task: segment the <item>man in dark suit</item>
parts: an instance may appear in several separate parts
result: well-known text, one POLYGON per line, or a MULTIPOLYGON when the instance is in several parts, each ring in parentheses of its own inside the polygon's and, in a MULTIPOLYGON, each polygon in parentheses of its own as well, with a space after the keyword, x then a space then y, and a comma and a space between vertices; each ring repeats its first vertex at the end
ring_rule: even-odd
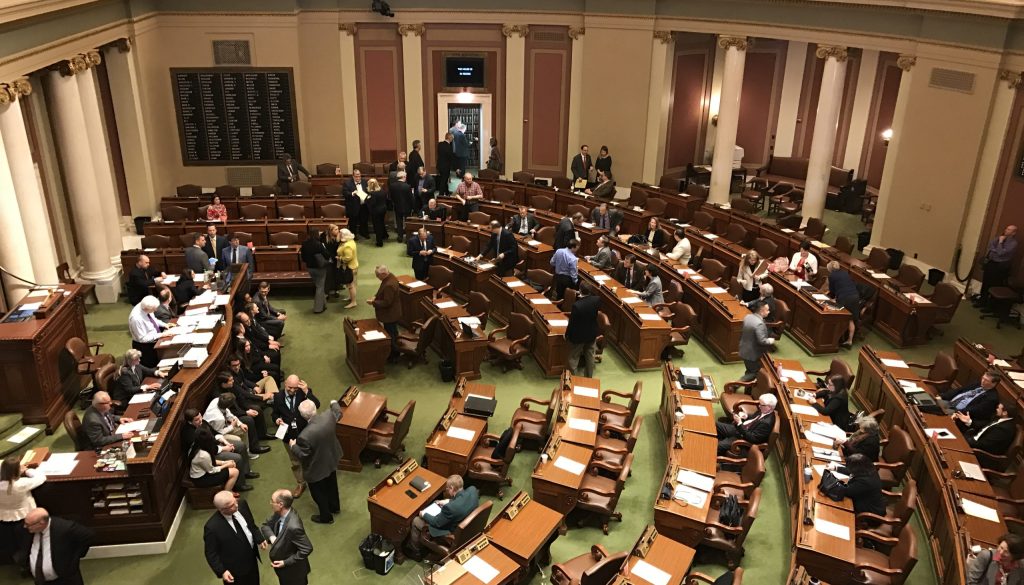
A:
POLYGON ((404 227, 405 219, 415 208, 412 187, 408 184, 406 173, 403 169, 397 173, 396 181, 390 184, 389 189, 389 196, 393 205, 395 218, 396 230, 396 241, 402 241, 405 236, 404 227))
POLYGON ((233 461, 239 471, 240 477, 235 485, 234 490, 239 492, 250 491, 252 487, 247 480, 260 478, 260 474, 251 470, 248 445, 238 437, 231 434, 223 435, 218 433, 204 419, 198 409, 188 408, 183 412, 183 422, 181 433, 182 453, 188 453, 200 428, 205 428, 216 437, 218 445, 218 451, 214 458, 219 461, 233 461))
POLYGON ((568 366, 574 375, 579 375, 590 378, 594 377, 596 341, 599 333, 598 324, 598 314, 601 303, 600 297, 595 294, 589 282, 583 281, 580 290, 582 296, 577 298, 572 307, 565 333, 565 337, 571 344, 568 356, 568 366), (584 363, 580 368, 581 357, 584 363))
POLYGON ((368 214, 361 213, 366 210, 363 204, 368 193, 367 188, 367 180, 362 178, 360 170, 356 169, 352 172, 352 177, 345 180, 342 189, 342 193, 350 229, 355 233, 364 238, 369 238, 369 218, 368 214))
POLYGON ((436 184, 433 176, 427 173, 425 166, 420 166, 415 175, 410 175, 414 196, 414 200, 417 205, 417 208, 421 208, 425 205, 427 201, 432 199, 436 188, 436 184))
POLYGON ((761 365, 761 357, 775 345, 776 339, 772 337, 765 320, 768 314, 768 305, 753 304, 749 307, 751 312, 744 316, 738 351, 739 355, 745 364, 745 372, 740 381, 749 382, 755 380, 761 365))
POLYGON ((210 262, 210 258, 205 251, 206 245, 206 235, 199 233, 192 235, 193 245, 185 248, 184 251, 185 265, 197 274, 202 274, 211 269, 210 262))
POLYGON ((409 154, 408 161, 406 169, 408 176, 410 186, 414 188, 414 192, 418 193, 415 188, 420 176, 419 172, 425 165, 420 151, 422 143, 419 139, 412 142, 412 150, 409 154))
POLYGON ((307 585, 311 570, 308 558, 313 551, 313 547, 306 533, 299 513, 292 509, 293 495, 289 490, 277 490, 272 494, 271 501, 273 513, 261 526, 261 531, 265 539, 264 548, 269 548, 268 556, 281 585, 307 585))
POLYGON ((283 194, 290 194, 290 184, 295 181, 299 180, 299 173, 305 173, 307 182, 310 178, 311 174, 297 161, 296 162, 288 152, 282 155, 282 160, 277 163, 277 184, 279 192, 283 194))
MULTIPOLYGON (((284 391, 275 393, 272 402, 272 415, 276 425, 288 425, 283 440, 286 445, 298 437, 306 427, 308 421, 299 414, 299 405, 306 400, 311 401, 318 409, 321 403, 308 385, 296 375, 292 374, 285 379, 283 385, 284 391)), ((286 449, 291 463, 291 470, 297 482, 296 488, 292 492, 295 498, 301 497, 307 487, 299 457, 290 449, 286 449)))
POLYGON ((554 249, 557 250, 565 247, 569 241, 574 239, 580 241, 578 234, 576 232, 576 228, 583 222, 583 214, 578 212, 569 217, 562 217, 557 227, 554 239, 554 249))
POLYGON ((155 390, 162 385, 158 382, 153 382, 149 384, 142 384, 147 377, 158 377, 162 378, 166 376, 166 372, 158 372, 155 368, 151 368, 141 365, 141 351, 134 349, 130 349, 125 353, 123 365, 119 370, 117 381, 110 393, 113 400, 120 402, 120 406, 116 409, 122 413, 134 395, 155 390))
POLYGON ((962 430, 966 430, 972 424, 984 424, 993 419, 999 400, 997 386, 1003 376, 995 370, 990 370, 983 375, 978 383, 948 390, 940 395, 948 412, 954 419, 962 430))
POLYGON ((535 216, 531 214, 526 206, 520 205, 516 216, 512 217, 508 224, 507 228, 512 234, 527 237, 533 237, 537 229, 539 229, 539 223, 535 216))
POLYGON ((444 139, 438 143, 437 153, 438 189, 440 194, 444 196, 449 196, 451 192, 449 187, 451 171, 455 161, 454 150, 452 144, 453 136, 450 132, 445 134, 444 139))
POLYGON ((412 265, 415 277, 421 280, 427 278, 429 267, 431 263, 433 254, 436 252, 436 246, 432 235, 426 229, 421 227, 416 234, 410 237, 407 243, 407 255, 412 258, 412 265))
POLYGON ((608 204, 603 202, 591 211, 591 221, 596 228, 609 230, 613 235, 617 235, 620 231, 622 221, 623 217, 621 212, 615 209, 609 209, 608 204))
MULTIPOLYGON (((218 260, 221 256, 221 250, 228 246, 228 239, 218 234, 216 224, 207 224, 206 241, 203 249, 209 258, 218 260)), ((220 270, 225 267, 218 261, 216 268, 220 270)))
POLYGON ((971 448, 1002 456, 1007 453, 1018 432, 1016 421, 1018 410, 1014 403, 1000 402, 996 409, 994 419, 987 424, 980 425, 974 422, 964 437, 971 448))
POLYGON ((456 475, 452 475, 447 478, 444 492, 448 499, 435 501, 441 508, 440 513, 430 515, 424 510, 414 517, 407 547, 413 558, 419 558, 421 554, 421 543, 426 536, 424 532, 428 533, 430 538, 440 538, 448 535, 468 516, 479 506, 479 492, 475 486, 464 487, 463 477, 456 475))
POLYGON ((580 152, 572 158, 571 167, 572 177, 574 183, 581 178, 589 182, 589 173, 593 164, 592 160, 589 156, 589 146, 585 144, 580 147, 580 152))
POLYGON ((390 163, 388 168, 389 174, 394 173, 398 171, 400 166, 407 167, 407 154, 404 150, 398 153, 398 159, 390 163))
POLYGON ((129 301, 133 306, 138 304, 145 296, 149 295, 150 287, 155 286, 155 280, 156 276, 164 277, 167 275, 161 271, 158 275, 155 271, 150 269, 150 260, 148 256, 144 255, 140 255, 135 265, 130 271, 127 278, 126 293, 129 301))
POLYGON ((480 258, 493 256, 495 263, 495 273, 499 276, 506 276, 515 266, 518 262, 518 244, 510 231, 504 229, 499 221, 491 220, 490 227, 492 235, 485 250, 481 253, 480 258))
POLYGON ((247 273, 250 279, 254 271, 255 263, 253 254, 251 249, 241 244, 238 234, 231 234, 228 240, 229 244, 220 250, 220 267, 223 269, 229 267, 233 264, 248 263, 247 273))
POLYGON ((243 500, 238 499, 229 491, 220 491, 214 497, 214 503, 217 509, 205 524, 204 531, 204 540, 206 560, 216 576, 226 583, 237 585, 260 585, 259 569, 260 558, 259 549, 266 540, 254 520, 248 504, 243 500))
POLYGON ((444 206, 438 205, 436 199, 428 199, 427 206, 421 211, 425 218, 437 221, 445 221, 447 218, 447 213, 448 209, 444 206))
POLYGON ((752 444, 757 445, 766 443, 774 427, 775 419, 775 408, 777 404, 777 399, 775 395, 766 392, 758 398, 758 412, 748 415, 743 411, 737 414, 729 413, 732 417, 732 423, 716 422, 716 427, 718 439, 718 454, 723 455, 727 453, 734 442, 739 439, 745 440, 752 444))
POLYGON ((631 290, 639 290, 643 288, 643 271, 639 269, 636 264, 636 257, 630 253, 624 257, 620 266, 615 270, 614 279, 627 288, 631 290))
POLYGON ((598 171, 598 184, 592 189, 586 189, 585 193, 592 195, 596 198, 609 200, 613 198, 616 193, 615 184, 611 177, 611 170, 607 171, 598 171))
POLYGON ((258 319, 267 331, 276 338, 280 338, 283 334, 285 323, 287 316, 285 312, 277 309, 270 303, 269 298, 270 287, 269 283, 265 281, 261 281, 258 286, 258 291, 253 301, 259 309, 258 319))
POLYGON ((456 174, 460 177, 466 173, 470 154, 470 139, 465 135, 466 125, 460 120, 448 130, 453 137, 453 148, 456 174))
POLYGON ((289 441, 289 448, 301 462, 304 476, 313 499, 318 507, 319 514, 311 517, 312 522, 330 524, 334 522, 333 514, 341 512, 337 481, 337 466, 342 454, 341 446, 336 435, 335 427, 342 414, 338 401, 331 401, 330 410, 317 415, 315 402, 306 400, 299 404, 299 413, 308 423, 295 439, 289 441))
POLYGON ((391 353, 389 357, 389 362, 398 361, 399 353, 397 342, 398 334, 398 323, 401 319, 402 313, 399 282, 390 272, 386 265, 380 265, 375 268, 375 275, 381 283, 376 294, 367 300, 367 304, 374 307, 376 318, 391 337, 391 353))
POLYGON ((21 556, 36 584, 67 585, 80 585, 84 583, 80 570, 80 560, 87 554, 94 539, 94 531, 73 521, 57 517, 51 517, 46 509, 39 507, 29 512, 24 520, 24 525, 31 536, 31 544, 27 551, 22 551, 21 556))
POLYGON ((115 434, 118 424, 132 422, 131 418, 115 416, 112 412, 112 400, 109 394, 103 391, 99 391, 94 394, 91 405, 84 411, 80 433, 84 434, 91 446, 98 449, 123 440, 131 439, 134 433, 130 432, 115 434))

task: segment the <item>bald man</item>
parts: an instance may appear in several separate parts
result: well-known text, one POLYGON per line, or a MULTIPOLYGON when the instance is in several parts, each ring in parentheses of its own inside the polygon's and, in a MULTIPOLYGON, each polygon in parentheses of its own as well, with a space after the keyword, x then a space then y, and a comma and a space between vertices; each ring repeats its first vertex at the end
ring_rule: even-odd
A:
POLYGON ((247 503, 243 500, 238 499, 229 491, 220 491, 213 497, 216 510, 205 524, 204 531, 204 544, 206 560, 216 576, 224 582, 237 585, 260 585, 259 564, 260 560, 259 547, 265 542, 265 538, 257 526, 247 503))
POLYGON ((306 533, 300 516, 292 507, 294 498, 289 490, 281 489, 275 491, 271 497, 272 514, 260 528, 265 538, 264 548, 269 548, 268 556, 281 585, 308 585, 308 574, 311 570, 308 558, 313 551, 313 547, 306 533))
POLYGON ((158 276, 162 278, 167 275, 162 272, 157 272, 150 268, 151 263, 150 258, 146 255, 140 255, 135 265, 129 272, 126 284, 126 294, 131 305, 137 305, 143 298, 149 294, 151 287, 155 286, 155 278, 158 276))
POLYGON ((100 449, 110 444, 133 438, 133 432, 115 433, 120 423, 128 423, 134 419, 126 417, 118 417, 112 413, 112 400, 109 394, 103 391, 99 391, 94 394, 91 405, 86 409, 83 415, 81 432, 86 436, 89 443, 93 448, 100 449))
POLYGON ((87 554, 94 539, 94 534, 92 530, 73 521, 57 517, 51 517, 45 508, 35 508, 24 518, 24 525, 31 536, 31 543, 25 563, 36 584, 44 583, 54 585, 80 585, 84 583, 80 570, 80 559, 87 554))

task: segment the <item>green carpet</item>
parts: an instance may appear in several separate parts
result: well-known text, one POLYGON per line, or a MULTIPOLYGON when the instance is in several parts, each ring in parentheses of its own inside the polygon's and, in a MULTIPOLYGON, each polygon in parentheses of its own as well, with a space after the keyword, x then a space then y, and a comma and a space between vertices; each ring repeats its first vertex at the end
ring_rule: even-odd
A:
MULTIPOLYGON (((397 273, 412 273, 402 247, 391 242, 383 248, 360 245, 359 308, 345 312, 339 302, 330 303, 327 312, 314 317, 309 297, 272 293, 275 304, 289 313, 283 363, 286 373, 296 373, 306 380, 322 400, 335 398, 354 381, 344 362, 342 316, 371 317, 372 311, 363 301, 377 289, 372 266, 388 262, 397 273)), ((660 371, 633 373, 612 348, 596 371, 604 389, 629 390, 637 379, 643 380, 645 392, 640 410, 645 419, 643 435, 637 445, 634 471, 618 508, 624 515, 622 523, 612 523, 609 537, 594 527, 572 528, 551 547, 555 562, 581 554, 598 541, 612 551, 628 548, 646 524, 652 522, 652 505, 666 459, 663 436, 655 417, 660 394, 660 371)), ((308 521, 315 507, 307 494, 296 503, 315 549, 311 558, 313 584, 378 578, 363 567, 356 545, 370 531, 365 495, 389 470, 368 466, 360 473, 339 473, 343 509, 334 526, 323 526, 308 521)), ((202 527, 211 512, 186 510, 171 553, 162 555, 84 561, 85 581, 109 584, 156 585, 219 582, 208 568, 203 556, 202 527)), ((749 584, 782 584, 789 568, 791 544, 787 505, 777 462, 772 458, 764 484, 761 511, 748 538, 744 566, 749 584)), ((390 368, 387 379, 363 386, 366 390, 388 396, 390 409, 398 410, 410 399, 418 403, 407 445, 409 456, 419 458, 424 453, 424 441, 440 416, 453 387, 440 381, 435 355, 429 365, 407 370, 404 364, 390 368)), ((959 336, 991 342, 998 352, 1011 353, 1020 349, 1020 332, 1014 329, 996 330, 992 321, 979 321, 977 313, 965 302, 944 335, 931 345, 902 351, 905 358, 928 362, 940 348, 949 349, 959 336)), ((556 381, 542 378, 536 364, 527 359, 525 370, 506 373, 484 364, 482 381, 497 385, 499 404, 489 430, 500 433, 523 396, 547 397, 556 381)), ((294 486, 285 452, 277 442, 272 451, 254 462, 253 469, 263 474, 246 497, 260 522, 270 513, 269 498, 274 489, 294 486)), ((117 355, 131 346, 126 325, 128 304, 91 306, 87 320, 90 340, 105 342, 105 350, 117 355)), ((718 387, 740 376, 743 364, 723 366, 694 339, 679 364, 698 366, 713 376, 718 387)), ((935 584, 934 568, 923 532, 919 537, 919 562, 907 583, 913 585, 935 584)), ((779 356, 801 359, 807 369, 827 369, 831 356, 811 358, 790 339, 781 339, 779 356)), ((538 454, 526 450, 515 458, 513 489, 530 489, 530 474, 538 454)), ((424 566, 409 562, 393 570, 389 582, 417 583, 424 566)), ((43 441, 59 450, 71 450, 71 441, 61 431, 43 441)), ((879 349, 891 349, 890 345, 872 332, 866 341, 879 349)), ((16 573, 9 567, 1 567, 0 582, 14 582, 16 573)), ((268 562, 261 567, 267 583, 277 582, 268 562)), ((717 575, 725 567, 705 564, 696 568, 717 575)), ((856 347, 839 355, 856 364, 856 347)), ((548 582, 539 575, 532 583, 548 582)), ((709 562, 723 562, 712 555, 709 562)))

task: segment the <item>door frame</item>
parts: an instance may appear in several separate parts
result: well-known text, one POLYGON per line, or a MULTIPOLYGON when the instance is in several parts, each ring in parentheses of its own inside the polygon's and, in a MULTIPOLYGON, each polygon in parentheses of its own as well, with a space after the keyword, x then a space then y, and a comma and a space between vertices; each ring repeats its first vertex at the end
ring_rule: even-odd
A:
POLYGON ((489 147, 489 141, 493 133, 492 129, 493 121, 493 94, 482 94, 466 92, 460 93, 437 93, 437 99, 438 115, 437 119, 438 127, 438 136, 442 138, 449 131, 448 120, 448 105, 481 104, 481 119, 479 143, 478 147, 480 152, 479 158, 480 162, 480 168, 486 168, 486 163, 490 150, 484 150, 485 146, 489 147))

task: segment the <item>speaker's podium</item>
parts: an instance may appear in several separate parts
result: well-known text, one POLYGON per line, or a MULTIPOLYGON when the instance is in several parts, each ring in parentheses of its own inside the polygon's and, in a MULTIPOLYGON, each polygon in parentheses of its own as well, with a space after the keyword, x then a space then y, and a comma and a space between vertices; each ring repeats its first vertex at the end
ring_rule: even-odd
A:
POLYGON ((345 318, 343 326, 345 338, 346 352, 346 363, 359 383, 363 383, 382 379, 386 377, 385 367, 391 350, 391 337, 376 319, 353 320, 349 318, 345 318))
POLYGON ((22 424, 45 424, 47 433, 52 433, 60 424, 80 390, 88 381, 88 376, 79 376, 77 364, 64 349, 67 340, 77 337, 88 343, 84 318, 85 309, 82 285, 64 284, 51 290, 41 290, 30 292, 9 312, 0 319, 0 412, 22 413, 22 424))

